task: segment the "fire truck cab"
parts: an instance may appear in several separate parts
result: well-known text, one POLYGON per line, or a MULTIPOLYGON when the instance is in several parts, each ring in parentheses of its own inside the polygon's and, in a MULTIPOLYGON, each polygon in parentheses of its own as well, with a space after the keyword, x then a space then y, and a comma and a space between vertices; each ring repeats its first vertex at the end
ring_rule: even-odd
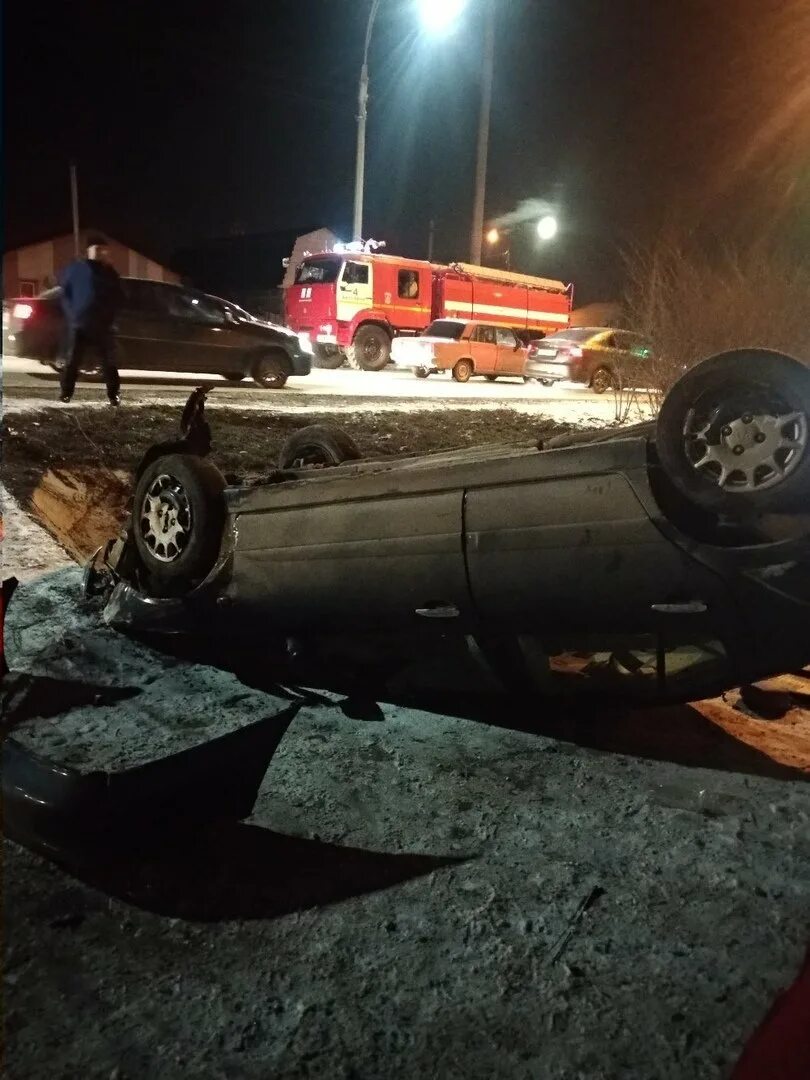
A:
POLYGON ((338 368, 346 357, 351 367, 380 371, 389 361, 392 338, 401 334, 418 335, 434 319, 444 317, 485 318, 490 322, 541 334, 568 326, 572 291, 561 282, 459 263, 445 265, 381 254, 328 252, 305 257, 285 295, 285 317, 287 325, 301 336, 308 336, 315 352, 317 366, 338 368))

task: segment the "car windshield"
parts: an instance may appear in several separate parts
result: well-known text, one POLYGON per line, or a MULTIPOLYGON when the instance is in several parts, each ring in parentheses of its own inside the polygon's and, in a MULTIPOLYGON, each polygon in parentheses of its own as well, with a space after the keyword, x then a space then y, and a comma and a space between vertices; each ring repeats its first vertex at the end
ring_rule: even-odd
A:
POLYGON ((558 343, 583 342, 595 337, 600 331, 589 328, 569 328, 569 329, 549 335, 542 339, 544 346, 548 344, 553 345, 558 343))
POLYGON ((343 263, 340 259, 324 258, 322 259, 308 259, 301 263, 296 273, 295 284, 314 283, 335 283, 343 263))
POLYGON ((252 315, 238 305, 230 301, 221 301, 225 308, 233 315, 243 320, 250 321, 256 321, 256 317, 252 315))
POLYGON ((428 326, 424 333, 425 336, 444 338, 452 340, 458 340, 463 333, 466 323, 449 320, 436 320, 428 326))

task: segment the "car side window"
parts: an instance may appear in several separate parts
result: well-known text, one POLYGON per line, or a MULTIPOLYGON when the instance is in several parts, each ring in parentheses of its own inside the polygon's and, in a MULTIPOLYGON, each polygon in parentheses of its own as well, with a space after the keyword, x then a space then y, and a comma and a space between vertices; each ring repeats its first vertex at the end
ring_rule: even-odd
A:
POLYGON ((368 264, 352 262, 347 262, 344 269, 342 279, 345 284, 368 284, 369 280, 369 269, 368 264))
POLYGON ((495 328, 490 326, 481 325, 475 330, 474 340, 478 342, 490 344, 495 344, 496 339, 495 334, 495 328))
POLYGON ((197 294, 178 289, 170 289, 167 306, 169 314, 173 317, 199 323, 206 322, 216 326, 224 323, 224 312, 213 300, 203 294, 197 294))
POLYGON ((413 270, 400 270, 398 273, 398 295, 400 298, 415 299, 419 297, 419 277, 417 272, 413 270))
POLYGON ((144 280, 124 280, 122 284, 124 299, 123 305, 125 309, 148 315, 162 315, 166 313, 164 292, 166 292, 163 286, 144 280))
POLYGON ((518 343, 517 339, 511 329, 500 327, 496 328, 496 340, 498 345, 515 349, 518 343))
POLYGON ((619 347, 616 340, 617 335, 612 333, 603 335, 597 343, 604 348, 611 349, 619 347))

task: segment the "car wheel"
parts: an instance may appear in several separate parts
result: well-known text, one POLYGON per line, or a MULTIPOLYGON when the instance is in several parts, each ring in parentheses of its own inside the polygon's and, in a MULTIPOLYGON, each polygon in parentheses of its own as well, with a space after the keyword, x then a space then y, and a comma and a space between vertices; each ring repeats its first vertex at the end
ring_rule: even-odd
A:
POLYGON ((133 498, 132 527, 136 548, 147 575, 150 591, 159 596, 175 596, 186 592, 207 575, 214 565, 220 546, 226 507, 222 495, 225 485, 223 476, 212 464, 193 455, 176 454, 160 457, 148 465, 138 480, 133 498))
POLYGON ((339 465, 345 461, 361 459, 362 455, 352 438, 340 429, 329 425, 311 425, 294 432, 284 443, 279 454, 279 468, 284 469, 295 469, 310 466, 322 467, 339 465))
POLYGON ((613 373, 605 366, 597 368, 592 374, 590 386, 594 393, 598 394, 602 394, 614 387, 615 383, 613 373))
POLYGON ((343 366, 345 358, 343 353, 337 346, 331 345, 316 344, 313 348, 313 365, 315 368, 332 370, 338 369, 343 366))
POLYGON ((452 376, 454 380, 460 383, 466 383, 471 377, 473 373, 473 365, 471 360, 467 359, 458 360, 452 370, 452 376))
POLYGON ((485 377, 488 382, 494 383, 497 379, 497 375, 486 375, 485 377))
POLYGON ((286 355, 276 352, 271 352, 262 355, 255 361, 252 371, 253 380, 262 388, 273 389, 280 389, 284 387, 287 381, 289 373, 289 366, 286 355))
POLYGON ((229 373, 223 373, 223 377, 226 381, 234 383, 238 383, 244 380, 246 374, 238 372, 231 372, 229 373))
POLYGON ((382 369, 388 364, 391 350, 391 339, 388 333, 380 326, 371 324, 362 326, 357 330, 352 344, 347 351, 347 359, 350 366, 355 369, 377 371, 382 369))
MULTIPOLYGON (((79 370, 79 376, 86 378, 100 378, 102 371, 100 364, 86 366, 82 365, 79 370)), ((58 358, 48 363, 52 370, 61 376, 65 366, 65 362, 64 358, 58 358)))
POLYGON ((523 376, 523 382, 526 384, 534 382, 538 381, 536 380, 538 379, 531 377, 527 376, 523 376))
POLYGON ((424 368, 416 368, 415 371, 415 376, 420 379, 426 379, 430 373, 428 369, 424 368))
POLYGON ((659 459, 668 476, 683 494, 707 509, 733 516, 747 516, 767 509, 786 511, 805 505, 810 489, 810 370, 792 357, 765 349, 741 349, 719 354, 704 361, 683 375, 665 398, 657 422, 656 443, 659 459))
POLYGON ((554 380, 541 380, 541 384, 546 388, 550 388, 554 386, 554 380))

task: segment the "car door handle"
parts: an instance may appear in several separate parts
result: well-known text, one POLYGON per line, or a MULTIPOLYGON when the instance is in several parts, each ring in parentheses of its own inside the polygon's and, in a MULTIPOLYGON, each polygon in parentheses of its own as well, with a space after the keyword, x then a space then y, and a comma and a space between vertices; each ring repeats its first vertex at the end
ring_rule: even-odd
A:
POLYGON ((438 601, 415 609, 416 614, 423 617, 440 619, 455 618, 460 615, 459 609, 453 604, 447 601, 438 601))
POLYGON ((668 614, 701 614, 707 612, 707 606, 704 602, 697 600, 679 603, 655 603, 651 605, 651 609, 657 613, 668 614))

